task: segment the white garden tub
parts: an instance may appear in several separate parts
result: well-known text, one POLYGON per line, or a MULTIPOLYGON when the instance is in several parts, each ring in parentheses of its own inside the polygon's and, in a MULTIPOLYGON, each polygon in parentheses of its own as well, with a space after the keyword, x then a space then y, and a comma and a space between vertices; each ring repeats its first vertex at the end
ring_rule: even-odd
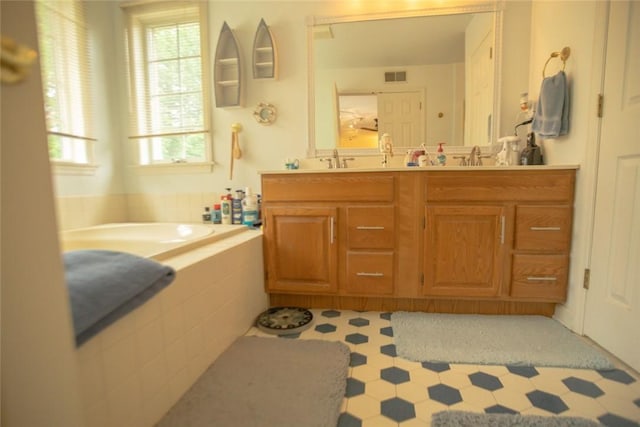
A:
POLYGON ((176 278, 172 283, 149 300, 96 335, 77 349, 80 392, 82 399, 85 425, 107 427, 135 426, 140 427, 153 427, 231 343, 254 325, 257 315, 268 308, 268 298, 265 292, 262 247, 262 232, 243 226, 191 224, 142 223, 117 223, 61 232, 62 247, 66 251, 84 249, 104 249, 128 252, 157 259, 176 270, 176 278))
POLYGON ((158 260, 167 258, 187 251, 199 246, 207 244, 246 230, 245 226, 235 225, 184 224, 178 223, 114 223, 70 230, 61 232, 61 243, 63 251, 87 249, 100 249, 126 252, 158 260))

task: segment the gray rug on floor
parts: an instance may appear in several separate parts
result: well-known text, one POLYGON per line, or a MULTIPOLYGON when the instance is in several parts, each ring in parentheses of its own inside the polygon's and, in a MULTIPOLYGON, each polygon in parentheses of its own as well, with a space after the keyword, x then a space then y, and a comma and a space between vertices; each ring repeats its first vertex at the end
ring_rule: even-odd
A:
POLYGON ((575 334, 555 320, 542 316, 520 315, 476 315, 396 312, 391 315, 391 323, 397 355, 413 361, 526 366, 547 366, 598 369, 610 369, 615 367, 602 351, 584 339, 575 334))
POLYGON ((156 426, 161 427, 272 427, 281 426, 336 427, 342 402, 345 393, 350 355, 348 347, 343 343, 326 341, 255 337, 241 337, 232 344, 211 366, 156 426))
POLYGON ((458 411, 444 411, 432 414, 431 427, 601 427, 602 424, 585 418, 575 417, 549 416, 525 415, 499 414, 487 414, 458 411))

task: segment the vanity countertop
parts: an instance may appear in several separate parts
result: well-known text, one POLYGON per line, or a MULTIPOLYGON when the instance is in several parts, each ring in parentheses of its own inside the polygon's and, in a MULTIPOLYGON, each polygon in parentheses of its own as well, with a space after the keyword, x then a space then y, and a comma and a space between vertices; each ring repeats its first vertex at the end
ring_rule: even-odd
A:
POLYGON ((284 174, 290 174, 297 175, 301 174, 336 173, 351 173, 394 172, 445 172, 454 171, 458 172, 463 171, 475 172, 482 171, 530 171, 537 170, 542 171, 547 170, 562 170, 579 169, 580 165, 547 165, 525 166, 439 166, 415 167, 363 168, 309 169, 306 168, 293 170, 284 169, 278 170, 271 170, 257 171, 261 175, 284 174))

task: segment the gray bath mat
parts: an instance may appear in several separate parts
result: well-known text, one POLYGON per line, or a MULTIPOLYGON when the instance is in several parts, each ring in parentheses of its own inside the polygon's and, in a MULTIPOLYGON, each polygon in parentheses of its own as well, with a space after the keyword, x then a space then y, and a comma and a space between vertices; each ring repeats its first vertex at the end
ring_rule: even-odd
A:
POLYGON ((341 405, 345 394, 350 354, 348 347, 344 343, 316 340, 306 340, 257 337, 241 337, 225 351, 157 425, 157 427, 272 427, 281 426, 336 427, 341 405))
POLYGON ((548 416, 506 414, 489 414, 458 411, 442 411, 432 415, 431 423, 431 427, 601 427, 602 424, 585 418, 575 417, 548 416))
POLYGON ((600 369, 610 369, 614 367, 610 360, 600 350, 572 332, 555 320, 541 316, 487 315, 469 315, 397 312, 390 315, 397 355, 415 361, 524 366, 545 366, 600 369))

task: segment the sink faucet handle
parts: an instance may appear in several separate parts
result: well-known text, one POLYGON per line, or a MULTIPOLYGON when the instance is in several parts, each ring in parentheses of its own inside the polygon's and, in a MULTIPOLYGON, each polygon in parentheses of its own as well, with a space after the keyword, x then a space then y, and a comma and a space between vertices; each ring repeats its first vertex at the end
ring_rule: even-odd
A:
POLYGON ((354 161, 355 159, 354 157, 351 157, 347 158, 342 158, 342 168, 347 168, 348 166, 347 160, 348 161, 354 161))
POLYGON ((321 158, 319 159, 321 162, 326 161, 328 166, 328 169, 333 169, 334 167, 333 158, 321 158))
POLYGON ((460 159, 459 167, 460 166, 467 166, 467 163, 466 156, 462 155, 464 156, 453 156, 454 159, 460 159))
POLYGON ((478 156, 478 166, 483 166, 482 159, 488 159, 492 157, 491 155, 482 155, 478 156))

